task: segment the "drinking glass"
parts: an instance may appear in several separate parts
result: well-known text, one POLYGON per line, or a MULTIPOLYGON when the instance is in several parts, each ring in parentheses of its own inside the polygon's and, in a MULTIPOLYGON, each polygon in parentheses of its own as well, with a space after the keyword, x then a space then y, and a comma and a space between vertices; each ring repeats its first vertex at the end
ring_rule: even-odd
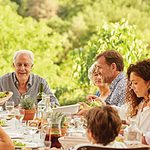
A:
POLYGON ((6 111, 9 113, 14 109, 14 101, 6 101, 5 106, 6 111))
POLYGON ((17 110, 15 115, 16 119, 19 119, 17 120, 22 121, 24 117, 25 113, 25 110, 21 108, 20 108, 18 109, 17 110))
POLYGON ((44 144, 46 148, 50 148, 51 146, 51 137, 50 130, 51 132, 51 127, 48 123, 48 125, 45 125, 43 129, 44 136, 43 137, 44 144))
MULTIPOLYGON (((25 113, 25 110, 21 108, 17 108, 19 109, 14 109, 14 112, 15 116, 18 121, 19 125, 22 125, 22 121, 24 117, 25 113)), ((18 124, 17 127, 18 129, 18 124)))
POLYGON ((34 133, 35 135, 38 130, 38 126, 39 124, 38 120, 28 120, 27 126, 29 133, 32 137, 32 143, 34 139, 34 133))

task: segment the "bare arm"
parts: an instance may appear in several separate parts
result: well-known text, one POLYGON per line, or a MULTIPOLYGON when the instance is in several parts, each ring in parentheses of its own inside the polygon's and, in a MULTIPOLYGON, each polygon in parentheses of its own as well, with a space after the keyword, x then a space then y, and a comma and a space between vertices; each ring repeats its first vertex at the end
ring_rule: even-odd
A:
POLYGON ((10 138, 5 132, 2 128, 1 126, 0 128, 0 149, 10 150, 14 150, 14 145, 11 139, 10 138))

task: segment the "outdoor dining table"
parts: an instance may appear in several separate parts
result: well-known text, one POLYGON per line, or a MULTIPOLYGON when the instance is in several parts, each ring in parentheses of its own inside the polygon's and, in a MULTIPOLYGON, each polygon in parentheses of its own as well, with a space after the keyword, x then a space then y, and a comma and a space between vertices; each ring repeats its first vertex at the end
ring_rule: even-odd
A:
MULTIPOLYGON (((25 144, 25 147, 35 149, 37 149, 41 147, 44 147, 44 143, 40 137, 40 132, 35 133, 37 134, 31 135, 29 133, 28 128, 24 125, 22 123, 21 127, 20 124, 17 128, 16 126, 18 119, 17 121, 14 117, 13 119, 7 121, 6 125, 4 126, 3 127, 3 128, 8 135, 10 136, 13 141, 21 142, 21 143, 25 144)), ((20 149, 24 146, 16 146, 15 149, 20 149)))
MULTIPOLYGON (((14 148, 17 150, 17 149, 26 150, 32 150, 30 149, 39 150, 46 150, 44 144, 44 139, 41 138, 41 135, 39 131, 35 134, 34 135, 30 135, 27 127, 25 124, 23 124, 20 126, 16 127, 16 123, 18 123, 18 120, 16 118, 12 118, 12 119, 7 121, 6 124, 6 126, 3 126, 3 128, 11 138, 12 140, 19 141, 26 144, 26 146, 24 146, 25 149, 22 148, 24 147, 19 146, 14 148)), ((86 137, 84 136, 83 138, 82 136, 78 137, 77 135, 72 135, 70 136, 66 135, 62 137, 61 136, 59 140, 62 145, 63 148, 61 149, 65 150, 78 144, 90 143, 86 137)), ((146 145, 140 144, 130 144, 126 146, 129 147, 143 147, 146 145)))

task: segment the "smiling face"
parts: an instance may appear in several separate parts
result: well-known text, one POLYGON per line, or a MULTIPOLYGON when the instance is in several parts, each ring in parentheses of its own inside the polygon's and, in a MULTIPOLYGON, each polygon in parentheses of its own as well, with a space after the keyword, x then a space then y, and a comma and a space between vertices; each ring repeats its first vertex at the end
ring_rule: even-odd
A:
POLYGON ((26 54, 21 54, 17 56, 15 61, 13 65, 15 69, 16 76, 19 82, 27 82, 27 81, 29 78, 31 70, 33 65, 32 65, 30 57, 26 54))
POLYGON ((104 56, 102 56, 97 60, 98 64, 97 65, 99 73, 100 73, 104 82, 105 83, 109 83, 110 84, 114 79, 114 73, 115 69, 113 65, 115 64, 107 65, 109 64, 107 64, 104 56))
POLYGON ((94 84, 95 85, 99 87, 103 86, 104 84, 103 80, 102 79, 101 73, 99 72, 99 68, 96 66, 95 70, 92 74, 92 80, 94 84))
POLYGON ((102 85, 102 77, 99 73, 95 72, 94 72, 92 76, 92 78, 94 85, 98 86, 102 85))
POLYGON ((137 75, 137 74, 133 72, 132 71, 130 75, 131 87, 137 96, 138 97, 142 97, 146 99, 147 99, 148 95, 148 90, 150 85, 150 81, 146 81, 142 78, 137 75))

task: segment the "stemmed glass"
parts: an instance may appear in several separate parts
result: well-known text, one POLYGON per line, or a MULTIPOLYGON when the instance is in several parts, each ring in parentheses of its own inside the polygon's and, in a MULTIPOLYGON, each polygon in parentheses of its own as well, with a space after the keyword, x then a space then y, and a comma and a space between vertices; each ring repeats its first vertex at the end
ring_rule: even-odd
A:
MULTIPOLYGON (((14 112, 15 116, 21 126, 21 123, 23 119, 25 114, 25 110, 21 108, 17 108, 19 109, 14 109, 14 112)), ((18 129, 18 126, 17 127, 18 129)))
POLYGON ((45 125, 43 129, 44 134, 43 139, 44 137, 43 142, 44 140, 44 145, 48 148, 52 147, 51 146, 51 137, 50 130, 51 132, 51 127, 48 123, 48 125, 45 125))
POLYGON ((33 143, 34 135, 38 130, 38 126, 39 124, 38 120, 28 120, 27 126, 29 133, 32 137, 32 141, 33 143))
POLYGON ((87 121, 83 118, 75 115, 71 116, 73 115, 67 115, 68 126, 69 126, 68 130, 67 133, 68 131, 68 136, 72 136, 77 133, 83 135, 81 136, 85 136, 86 132, 85 128, 84 124, 85 126, 85 121, 87 121))
POLYGON ((14 101, 6 101, 5 106, 6 111, 9 113, 14 109, 14 101))
POLYGON ((12 112, 14 108, 14 101, 6 101, 5 106, 6 112, 7 110, 7 115, 6 119, 8 119, 8 120, 13 118, 14 116, 14 114, 12 112))

